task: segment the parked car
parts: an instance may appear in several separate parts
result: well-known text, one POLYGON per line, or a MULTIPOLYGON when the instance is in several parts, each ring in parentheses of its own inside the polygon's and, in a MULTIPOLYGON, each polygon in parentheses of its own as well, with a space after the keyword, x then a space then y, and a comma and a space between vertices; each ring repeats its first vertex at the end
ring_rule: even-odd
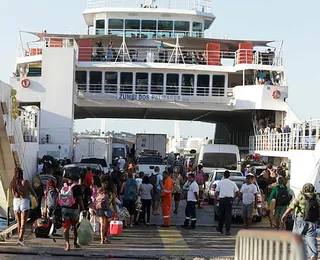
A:
POLYGON ((65 178, 66 172, 71 172, 72 176, 74 180, 78 180, 79 178, 80 173, 85 170, 89 167, 92 169, 92 173, 98 175, 100 175, 104 173, 103 167, 99 164, 80 163, 77 163, 73 164, 65 165, 62 170, 63 176, 63 178, 65 178))
MULTIPOLYGON (((207 197, 208 201, 208 203, 212 205, 214 204, 215 190, 217 186, 217 184, 223 177, 223 175, 226 170, 227 169, 214 169, 210 174, 205 184, 205 188, 204 193, 205 197, 207 197)), ((232 177, 236 176, 240 177, 243 176, 242 171, 230 170, 230 176, 232 177)))
MULTIPOLYGON (((261 222, 262 220, 262 215, 263 199, 261 191, 257 182, 255 180, 254 184, 257 188, 258 193, 257 196, 257 207, 258 208, 254 209, 253 220, 255 222, 261 222)), ((233 204, 232 211, 232 217, 235 218, 242 217, 242 203, 239 203, 239 199, 237 198, 236 198, 233 204)), ((236 184, 240 191, 242 184, 246 182, 246 177, 230 177, 230 181, 231 180, 236 183, 236 184)), ((214 204, 214 219, 217 220, 219 219, 219 201, 215 199, 214 204)))

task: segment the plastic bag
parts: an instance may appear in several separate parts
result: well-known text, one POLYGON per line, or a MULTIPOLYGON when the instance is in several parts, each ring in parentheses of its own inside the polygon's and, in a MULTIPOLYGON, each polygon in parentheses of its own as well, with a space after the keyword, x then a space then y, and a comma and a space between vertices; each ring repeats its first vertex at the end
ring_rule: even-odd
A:
POLYGON ((89 244, 93 241, 94 233, 92 226, 90 222, 87 218, 82 218, 80 222, 80 223, 77 224, 78 238, 78 243, 81 245, 91 245, 89 244))

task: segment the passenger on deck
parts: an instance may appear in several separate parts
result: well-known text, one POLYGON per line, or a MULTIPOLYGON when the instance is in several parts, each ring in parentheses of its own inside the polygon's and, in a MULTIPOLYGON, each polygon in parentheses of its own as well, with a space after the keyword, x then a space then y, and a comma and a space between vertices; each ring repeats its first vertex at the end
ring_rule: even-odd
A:
POLYGON ((161 41, 161 42, 158 46, 158 50, 159 58, 160 62, 165 62, 165 47, 163 43, 163 41, 161 41))
POLYGON ((107 60, 108 62, 113 61, 113 44, 111 40, 108 45, 107 60))

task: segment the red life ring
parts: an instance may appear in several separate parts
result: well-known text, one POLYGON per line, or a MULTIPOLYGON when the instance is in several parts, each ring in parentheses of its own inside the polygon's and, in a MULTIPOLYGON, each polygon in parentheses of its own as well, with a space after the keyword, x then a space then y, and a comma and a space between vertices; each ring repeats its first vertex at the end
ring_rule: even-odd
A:
POLYGON ((24 88, 28 88, 30 85, 31 84, 29 79, 25 78, 21 80, 21 86, 24 88))
POLYGON ((281 92, 279 90, 275 90, 274 92, 273 90, 272 97, 275 99, 279 99, 281 96, 281 92))

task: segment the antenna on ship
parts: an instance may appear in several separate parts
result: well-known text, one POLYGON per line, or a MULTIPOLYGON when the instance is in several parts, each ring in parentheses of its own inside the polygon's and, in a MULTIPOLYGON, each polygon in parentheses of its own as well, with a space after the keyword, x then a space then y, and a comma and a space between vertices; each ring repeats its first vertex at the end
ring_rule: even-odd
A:
POLYGON ((178 63, 178 56, 181 56, 183 63, 185 64, 184 58, 179 44, 179 37, 177 34, 176 44, 174 49, 170 57, 169 62, 169 64, 172 60, 173 56, 175 56, 175 63, 178 63))
POLYGON ((119 56, 122 54, 122 62, 126 61, 125 60, 125 56, 127 56, 129 60, 130 63, 131 61, 131 57, 130 57, 128 49, 126 44, 125 37, 125 33, 123 33, 123 40, 118 53, 115 61, 118 61, 119 56))
POLYGON ((145 3, 143 8, 154 8, 154 3, 157 1, 155 0, 145 0, 145 3))

